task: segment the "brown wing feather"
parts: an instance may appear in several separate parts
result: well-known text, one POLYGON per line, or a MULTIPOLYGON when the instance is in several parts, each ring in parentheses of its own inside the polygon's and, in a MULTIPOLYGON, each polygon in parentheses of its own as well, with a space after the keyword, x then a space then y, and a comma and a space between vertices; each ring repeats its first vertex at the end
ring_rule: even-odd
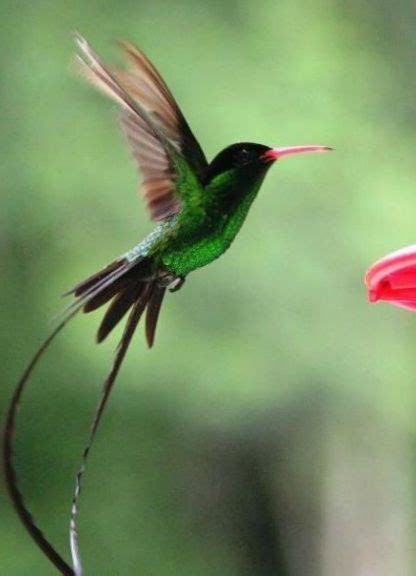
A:
POLYGON ((176 173, 166 153, 158 140, 140 124, 134 114, 124 111, 122 115, 121 123, 128 140, 132 148, 133 156, 139 166, 142 176, 141 190, 152 220, 162 220, 176 213, 180 207, 180 203, 176 193, 176 173))
POLYGON ((163 220, 179 212, 181 204, 176 184, 177 175, 165 141, 174 149, 185 154, 192 168, 198 173, 202 173, 207 164, 205 157, 187 124, 173 96, 157 70, 143 53, 130 43, 121 43, 122 48, 131 65, 130 70, 107 70, 85 40, 79 37, 78 44, 86 60, 81 60, 81 72, 88 80, 121 105, 122 109, 121 125, 131 146, 133 154, 142 175, 141 189, 152 220, 163 220), (146 116, 137 112, 131 104, 139 104, 146 112, 146 116))

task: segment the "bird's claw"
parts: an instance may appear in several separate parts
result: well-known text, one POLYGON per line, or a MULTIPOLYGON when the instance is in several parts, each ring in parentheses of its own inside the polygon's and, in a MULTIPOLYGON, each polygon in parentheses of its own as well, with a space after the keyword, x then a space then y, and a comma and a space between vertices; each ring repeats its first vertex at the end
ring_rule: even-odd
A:
POLYGON ((183 277, 176 277, 168 286, 169 292, 173 293, 174 292, 178 291, 183 285, 185 282, 185 278, 183 277))
POLYGON ((185 277, 179 276, 170 275, 166 275, 159 279, 159 285, 162 287, 169 288, 167 289, 171 292, 175 292, 179 290, 183 285, 185 281, 185 277))

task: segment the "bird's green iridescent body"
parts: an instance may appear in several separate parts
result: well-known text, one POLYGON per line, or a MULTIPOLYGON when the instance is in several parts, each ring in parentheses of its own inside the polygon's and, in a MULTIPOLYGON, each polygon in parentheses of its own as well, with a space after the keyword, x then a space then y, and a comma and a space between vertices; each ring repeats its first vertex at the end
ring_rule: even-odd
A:
POLYGON ((169 243, 161 254, 161 260, 169 271, 178 276, 185 276, 192 271, 210 263, 222 255, 229 247, 243 224, 251 204, 256 194, 257 190, 244 197, 235 209, 229 213, 218 211, 207 212, 204 221, 198 227, 193 229, 189 226, 189 222, 185 225, 178 224, 177 230, 173 230, 174 234, 170 239, 169 243))
POLYGON ((132 260, 139 256, 152 256, 156 268, 162 267, 175 276, 184 277, 192 271, 208 264, 222 255, 229 247, 239 231, 256 196, 267 170, 267 166, 254 174, 246 173, 244 179, 231 170, 219 175, 206 185, 203 195, 198 189, 201 185, 190 173, 182 168, 178 185, 181 189, 181 197, 187 197, 186 208, 169 220, 160 224, 139 244, 128 253, 127 257, 132 260), (199 200, 204 197, 203 205, 199 200))

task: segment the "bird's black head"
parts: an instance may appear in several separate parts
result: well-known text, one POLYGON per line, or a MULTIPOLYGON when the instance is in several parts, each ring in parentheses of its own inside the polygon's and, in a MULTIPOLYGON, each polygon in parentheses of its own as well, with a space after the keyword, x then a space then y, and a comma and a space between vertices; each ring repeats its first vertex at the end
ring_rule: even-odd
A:
POLYGON ((272 150, 269 146, 253 143, 246 143, 237 143, 229 146, 223 150, 213 159, 208 168, 207 177, 207 182, 211 181, 214 177, 220 174, 231 171, 244 172, 252 171, 254 172, 266 170, 269 164, 271 159, 267 159, 266 153, 272 150))
POLYGON ((208 168, 206 176, 206 182, 210 182, 214 178, 219 175, 225 173, 232 173, 238 176, 245 178, 251 175, 255 177, 262 177, 270 166, 275 161, 285 156, 310 152, 324 152, 332 150, 325 146, 309 145, 278 148, 273 148, 260 144, 244 142, 231 145, 223 150, 213 159, 208 168))

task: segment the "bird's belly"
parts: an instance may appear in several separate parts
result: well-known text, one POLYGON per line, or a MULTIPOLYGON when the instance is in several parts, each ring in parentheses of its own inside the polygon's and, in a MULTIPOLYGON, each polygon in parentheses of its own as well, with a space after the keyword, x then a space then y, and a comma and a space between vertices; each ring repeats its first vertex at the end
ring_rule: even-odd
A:
POLYGON ((185 229, 179 224, 176 236, 163 251, 161 258, 165 266, 174 274, 178 276, 185 276, 192 271, 210 263, 222 255, 229 247, 239 231, 245 219, 255 194, 255 190, 252 195, 246 196, 243 201, 231 214, 216 214, 215 218, 211 218, 204 224, 199 222, 198 226, 185 229))
POLYGON ((210 263, 222 255, 227 249, 232 242, 225 238, 220 234, 212 234, 196 240, 189 242, 178 243, 165 251, 162 257, 163 264, 173 273, 178 276, 185 276, 190 272, 206 265, 210 263))

